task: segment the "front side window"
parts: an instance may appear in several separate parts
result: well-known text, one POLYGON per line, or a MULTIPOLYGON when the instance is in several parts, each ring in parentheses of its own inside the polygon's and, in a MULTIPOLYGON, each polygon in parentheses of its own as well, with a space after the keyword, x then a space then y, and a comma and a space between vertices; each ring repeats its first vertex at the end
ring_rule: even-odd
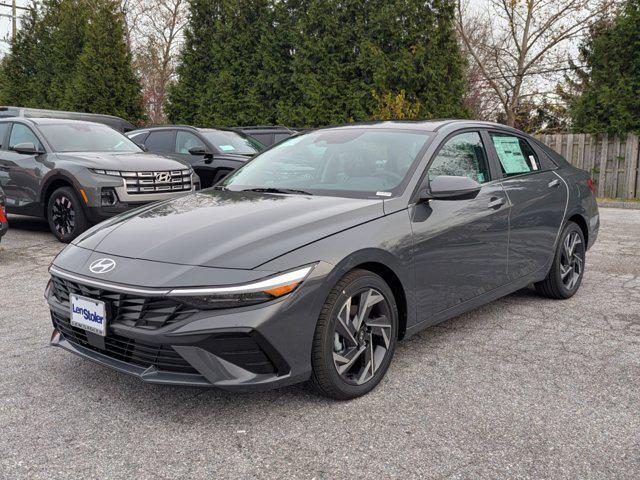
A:
POLYGON ((37 149, 42 149, 41 144, 33 131, 28 127, 22 124, 17 123, 13 125, 9 141, 9 149, 13 149, 17 145, 23 143, 32 143, 37 149))
POLYGON ((196 147, 200 147, 205 148, 203 143, 197 136, 190 132, 182 131, 178 131, 176 139, 176 153, 181 154, 189 154, 189 149, 196 147))
POLYGON ((93 123, 60 123, 40 125, 39 129, 56 152, 140 152, 141 150, 137 145, 124 135, 107 126, 93 123))
POLYGON ((365 198, 382 193, 383 197, 398 192, 423 148, 432 134, 428 132, 361 128, 340 128, 329 130, 322 130, 292 137, 260 155, 226 179, 222 185, 232 190, 244 190, 258 188, 295 189, 318 194, 365 198))
POLYGON ((540 170, 540 162, 535 152, 528 142, 522 138, 516 136, 505 134, 491 133, 491 138, 497 154, 501 167, 503 176, 508 177, 532 172, 540 170))
POLYGON ((447 141, 442 147, 433 161, 428 171, 428 177, 430 181, 437 176, 465 176, 474 180, 481 184, 490 180, 486 151, 478 132, 467 132, 455 136, 447 141))

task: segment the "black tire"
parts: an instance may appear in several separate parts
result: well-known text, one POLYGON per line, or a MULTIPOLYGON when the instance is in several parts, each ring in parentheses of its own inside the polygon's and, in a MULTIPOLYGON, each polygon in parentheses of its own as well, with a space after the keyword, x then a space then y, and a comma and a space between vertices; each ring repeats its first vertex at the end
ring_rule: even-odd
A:
POLYGON ((51 231, 58 240, 63 243, 69 243, 88 228, 89 224, 82 204, 78 196, 71 187, 61 187, 54 191, 50 197, 47 204, 47 218, 49 225, 51 231))
POLYGON ((546 297, 554 299, 566 299, 571 297, 578 291, 584 274, 584 270, 586 255, 586 245, 584 236, 580 227, 575 222, 568 222, 563 229, 559 239, 555 254, 553 263, 547 276, 543 281, 539 282, 534 285, 537 292, 546 297), (579 260, 575 259, 568 266, 567 261, 571 262, 571 258, 568 258, 566 246, 567 242, 571 245, 571 239, 579 238, 580 243, 575 245, 573 250, 575 254, 568 256, 573 258, 577 256, 579 260), (575 272, 577 267, 574 266, 572 271, 566 269, 571 265, 575 265, 579 263, 580 269, 579 273, 575 272), (567 281, 568 275, 572 275, 571 280, 567 281))
MULTIPOLYGON (((332 289, 325 302, 318 320, 315 332, 312 350, 312 365, 313 371, 310 383, 319 394, 338 400, 348 400, 364 395, 376 387, 386 373, 394 353, 398 335, 398 308, 392 291, 383 279, 370 271, 362 270, 353 270, 345 275, 332 289), (341 337, 337 330, 339 324, 338 315, 347 311, 347 320, 353 314, 353 322, 347 322, 355 333, 348 338, 356 342, 363 342, 350 348, 340 342, 341 337), (339 373, 334 355, 341 355, 337 345, 342 345, 343 351, 363 351, 349 371, 339 373), (358 328, 355 327, 361 303, 378 302, 367 308, 358 328), (361 372, 351 372, 361 365, 361 372), (360 385, 356 383, 367 377, 360 385), (366 365, 371 365, 370 370, 366 370, 366 365), (365 364, 368 357, 372 360, 365 364)), ((344 363, 340 368, 348 366, 344 363)))

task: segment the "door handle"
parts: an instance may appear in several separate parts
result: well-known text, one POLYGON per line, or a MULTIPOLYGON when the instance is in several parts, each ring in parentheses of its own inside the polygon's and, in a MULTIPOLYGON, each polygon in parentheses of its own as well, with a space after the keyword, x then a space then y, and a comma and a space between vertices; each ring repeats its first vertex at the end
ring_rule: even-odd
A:
POLYGON ((549 188, 554 188, 559 186, 560 184, 560 180, 558 179, 556 179, 548 183, 548 185, 549 188))
POLYGON ((506 199, 504 197, 498 198, 500 197, 492 197, 489 202, 488 204, 488 208, 491 209, 498 209, 506 203, 506 199))

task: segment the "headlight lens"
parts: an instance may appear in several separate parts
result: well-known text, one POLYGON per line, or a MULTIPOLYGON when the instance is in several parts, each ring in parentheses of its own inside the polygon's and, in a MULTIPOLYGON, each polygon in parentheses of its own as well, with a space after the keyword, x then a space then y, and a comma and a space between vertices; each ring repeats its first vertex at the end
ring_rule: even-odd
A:
POLYGON ((200 309, 221 309, 248 306, 266 302, 286 295, 294 291, 312 271, 315 265, 310 265, 286 272, 247 284, 222 287, 183 288, 171 290, 167 295, 184 303, 200 309))

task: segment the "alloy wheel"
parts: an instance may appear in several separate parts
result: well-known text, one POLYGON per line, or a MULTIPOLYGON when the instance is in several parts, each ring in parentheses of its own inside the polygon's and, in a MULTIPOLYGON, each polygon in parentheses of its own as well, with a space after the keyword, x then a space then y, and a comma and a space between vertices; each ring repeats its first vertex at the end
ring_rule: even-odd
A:
POLYGON ((333 357, 334 366, 341 378, 349 384, 360 385, 365 384, 373 378, 386 357, 390 347, 392 330, 390 306, 384 295, 374 288, 368 288, 348 298, 341 307, 335 321, 333 357))
POLYGON ((560 274, 562 282, 567 289, 572 290, 580 279, 584 269, 584 247, 583 242, 580 236, 577 232, 573 231, 564 239, 563 248, 560 260, 560 274))
POLYGON ((52 208, 52 219, 55 230, 62 236, 71 234, 75 227, 75 210, 73 204, 70 199, 65 196, 59 196, 54 202, 52 208))

